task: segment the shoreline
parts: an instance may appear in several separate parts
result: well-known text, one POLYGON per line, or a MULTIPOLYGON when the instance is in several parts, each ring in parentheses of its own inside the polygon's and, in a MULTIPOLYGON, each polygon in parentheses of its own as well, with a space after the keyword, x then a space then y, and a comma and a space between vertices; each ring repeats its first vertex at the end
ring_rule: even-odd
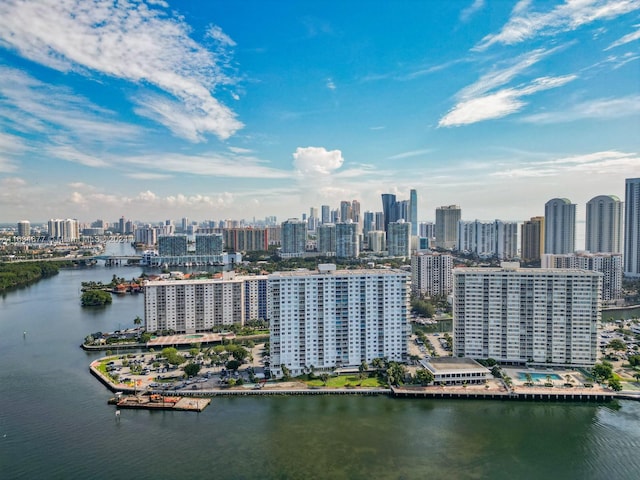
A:
MULTIPOLYGON (((241 387, 202 389, 195 390, 185 389, 175 390, 171 394, 188 397, 249 396, 261 395, 266 396, 280 395, 285 396, 316 395, 359 395, 363 396, 384 395, 397 399, 410 398, 439 399, 499 400, 508 401, 563 402, 609 402, 615 399, 640 400, 640 393, 626 391, 616 392, 599 387, 589 388, 571 387, 531 387, 515 386, 507 389, 501 381, 493 380, 485 386, 412 386, 363 388, 359 387, 338 388, 324 387, 310 387, 300 382, 284 382, 261 386, 249 385, 241 387)), ((137 395, 154 394, 166 395, 167 391, 163 389, 144 387, 134 387, 124 384, 115 384, 98 370, 101 359, 92 361, 89 372, 112 392, 137 395)))

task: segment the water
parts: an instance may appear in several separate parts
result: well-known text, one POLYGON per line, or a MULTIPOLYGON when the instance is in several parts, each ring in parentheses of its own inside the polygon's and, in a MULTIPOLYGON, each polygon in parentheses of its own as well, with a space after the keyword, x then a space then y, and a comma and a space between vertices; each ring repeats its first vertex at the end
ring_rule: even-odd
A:
POLYGON ((530 375, 533 381, 546 381, 547 379, 556 380, 560 380, 563 378, 559 375, 554 373, 526 372, 518 372, 518 380, 527 380, 527 373, 530 375))
POLYGON ((120 422, 115 422, 114 407, 105 404, 111 393, 88 373, 88 364, 100 354, 87 353, 77 347, 87 333, 131 327, 136 316, 143 315, 143 296, 124 295, 102 310, 85 310, 80 305, 80 282, 87 280, 109 281, 114 273, 129 279, 141 272, 133 267, 101 268, 62 271, 58 276, 0 296, 0 479, 214 478, 219 479, 479 479, 483 478, 512 479, 560 478, 565 479, 636 479, 640 470, 640 403, 623 401, 606 405, 484 401, 400 400, 383 397, 270 397, 216 398, 203 413, 123 410, 120 422))

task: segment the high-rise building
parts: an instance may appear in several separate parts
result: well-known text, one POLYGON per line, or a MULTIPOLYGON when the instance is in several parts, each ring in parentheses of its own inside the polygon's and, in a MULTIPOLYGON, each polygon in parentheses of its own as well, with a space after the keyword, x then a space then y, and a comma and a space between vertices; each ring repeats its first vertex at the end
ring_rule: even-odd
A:
POLYGON ((306 251, 307 227, 306 222, 295 219, 289 219, 282 223, 281 257, 285 258, 299 257, 303 256, 306 251))
POLYGON ((321 223, 325 224, 326 223, 331 223, 331 210, 329 205, 322 205, 321 208, 321 223))
POLYGON ((242 228, 226 228, 222 230, 225 249, 230 252, 267 251, 269 246, 269 239, 268 228, 263 228, 246 227, 242 228))
POLYGON ((503 264, 503 268, 464 268, 454 269, 454 355, 479 359, 491 358, 504 363, 591 367, 595 364, 597 352, 597 329, 601 316, 601 273, 579 270, 523 269, 514 264, 503 264))
POLYGON ((375 230, 368 232, 368 243, 369 249, 374 253, 380 253, 386 250, 386 236, 384 231, 380 230, 375 230))
POLYGON ((319 254, 326 256, 336 256, 336 224, 331 223, 327 223, 319 226, 317 230, 317 250, 319 254))
POLYGON ((187 254, 187 235, 160 235, 158 238, 158 252, 160 256, 183 256, 187 254))
POLYGON ((432 222, 421 222, 419 225, 419 236, 422 238, 426 238, 431 239, 435 238, 435 224, 432 222))
POLYGON ((26 220, 22 220, 17 223, 17 236, 22 238, 25 239, 31 235, 31 231, 30 222, 26 220))
POLYGON ((586 204, 586 227, 585 244, 586 250, 595 253, 622 253, 622 231, 623 205, 619 198, 613 195, 601 195, 593 198, 586 204))
POLYGON ((458 229, 458 223, 461 218, 461 210, 459 206, 455 205, 450 205, 448 206, 442 206, 436 209, 435 236, 435 243, 436 247, 451 250, 456 249, 456 244, 458 229))
POLYGON ((452 290, 453 278, 452 274, 453 264, 453 257, 448 254, 443 254, 432 252, 423 252, 412 255, 411 260, 411 272, 412 292, 417 295, 419 294, 428 296, 441 295, 445 296, 450 294, 452 290))
POLYGON ((247 320, 266 318, 267 304, 267 276, 255 276, 247 277, 237 276, 232 272, 224 272, 222 279, 178 280, 145 281, 145 329, 149 332, 172 330, 178 333, 194 333, 206 331, 216 326, 238 324, 243 325, 247 320))
POLYGON ((183 217, 181 220, 181 229, 182 233, 187 233, 189 225, 189 221, 188 217, 183 217))
POLYGON ((195 251, 196 255, 221 255, 223 252, 223 238, 221 234, 200 234, 195 236, 195 251))
POLYGON ((627 178, 625 184, 625 213, 624 236, 624 275, 630 277, 640 277, 640 178, 627 178))
POLYGON ((392 257, 409 257, 411 253, 411 224, 401 219, 395 222, 390 222, 388 226, 387 241, 388 254, 392 257))
POLYGON ((544 254, 542 257, 541 268, 569 269, 580 269, 603 273, 601 297, 602 301, 610 301, 622 298, 623 294, 622 288, 623 268, 623 263, 622 254, 581 252, 569 254, 544 254))
POLYGON ((373 359, 386 357, 390 361, 405 362, 407 358, 408 341, 410 330, 408 319, 409 277, 405 271, 372 269, 354 270, 336 270, 334 265, 319 265, 317 272, 302 271, 274 273, 268 277, 268 312, 271 334, 271 371, 277 378, 282 376, 282 365, 286 366, 295 377, 312 366, 319 370, 327 370, 339 367, 358 368, 363 361, 370 363, 373 359))
POLYGON ((369 232, 377 229, 375 223, 375 216, 374 212, 369 211, 365 211, 363 215, 363 234, 366 239, 369 232))
POLYGON ((341 201, 340 204, 340 222, 343 223, 349 221, 347 220, 352 220, 352 207, 351 202, 347 201, 341 201))
POLYGON ((397 220, 396 196, 393 194, 382 194, 382 202, 384 218, 384 231, 388 233, 388 227, 389 223, 397 220))
POLYGON ((51 240, 66 242, 70 242, 80 239, 79 222, 75 219, 50 219, 48 222, 48 235, 51 240))
POLYGON ((136 229, 135 234, 135 241, 136 243, 148 246, 154 246, 157 242, 157 229, 150 225, 146 225, 146 226, 136 229))
POLYGON ((496 258, 503 260, 511 260, 517 258, 518 254, 518 222, 495 220, 496 234, 496 258))
POLYGON ((540 261, 541 256, 544 252, 544 240, 545 236, 544 231, 544 217, 540 216, 532 217, 529 221, 525 221, 521 228, 521 257, 524 262, 533 262, 540 261))
POLYGON ((359 240, 357 230, 357 224, 352 221, 344 223, 339 223, 335 225, 336 231, 336 256, 340 258, 357 258, 359 255, 359 240))
POLYGON ((567 253, 573 253, 575 250, 575 223, 576 205, 571 203, 569 199, 563 198, 555 198, 545 203, 545 246, 544 253, 562 254, 567 253))
POLYGON ((417 205, 418 201, 417 196, 417 192, 414 188, 410 190, 409 209, 409 216, 408 221, 412 224, 411 231, 411 236, 418 236, 418 214, 417 205))

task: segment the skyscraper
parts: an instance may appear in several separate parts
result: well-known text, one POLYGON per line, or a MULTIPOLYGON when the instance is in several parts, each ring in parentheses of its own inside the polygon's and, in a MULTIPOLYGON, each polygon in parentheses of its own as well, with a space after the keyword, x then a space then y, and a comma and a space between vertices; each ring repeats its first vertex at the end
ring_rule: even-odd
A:
POLYGON ((326 223, 331 223, 331 210, 329 205, 322 205, 321 208, 321 223, 325 224, 326 223))
POLYGON ((541 256, 544 252, 545 226, 544 221, 544 217, 540 216, 532 217, 529 221, 525 221, 521 228, 521 257, 524 262, 540 261, 541 256))
POLYGON ((595 253, 622 253, 622 237, 621 233, 623 212, 623 205, 617 196, 610 195, 602 195, 592 198, 586 205, 586 227, 585 244, 586 250, 595 253))
POLYGON ((382 202, 384 218, 384 231, 388 233, 388 226, 390 222, 396 221, 396 196, 393 194, 382 194, 382 202))
POLYGON ((303 256, 306 250, 307 224, 303 221, 293 218, 282 223, 281 255, 283 258, 298 257, 303 256))
POLYGON ((411 224, 401 219, 396 222, 389 223, 387 237, 388 255, 394 257, 409 257, 411 250, 411 237, 410 233, 411 229, 411 224))
POLYGON ((332 223, 326 223, 319 226, 317 230, 317 250, 321 255, 330 256, 336 256, 336 225, 332 223))
POLYGON ((359 255, 359 240, 357 230, 357 224, 352 221, 336 224, 336 256, 340 258, 357 258, 359 255))
POLYGON ((412 285, 412 290, 414 294, 421 294, 429 296, 438 295, 445 295, 451 294, 453 278, 452 274, 453 264, 453 257, 448 254, 444 254, 433 252, 427 253, 418 253, 413 255, 411 259, 412 285))
POLYGON ((544 252, 557 254, 572 253, 575 251, 575 219, 576 205, 571 203, 569 199, 563 198, 555 198, 545 203, 545 247, 544 252))
POLYGON ((31 233, 30 222, 26 220, 22 220, 17 223, 17 233, 18 237, 23 237, 23 239, 30 236, 31 233))
POLYGON ((187 239, 186 235, 162 235, 158 237, 158 251, 160 256, 183 256, 187 254, 187 239))
POLYGON ((418 236, 418 224, 417 201, 418 203, 417 196, 417 192, 414 188, 410 190, 409 209, 409 216, 408 221, 411 222, 411 236, 418 236))
POLYGON ((448 206, 442 206, 436 209, 435 236, 436 239, 435 243, 436 247, 447 249, 451 250, 455 248, 456 244, 458 228, 458 223, 461 218, 461 210, 459 206, 455 205, 450 205, 448 206))
POLYGON ((630 178, 626 179, 625 200, 624 250, 624 275, 630 277, 640 277, 640 178, 630 178))

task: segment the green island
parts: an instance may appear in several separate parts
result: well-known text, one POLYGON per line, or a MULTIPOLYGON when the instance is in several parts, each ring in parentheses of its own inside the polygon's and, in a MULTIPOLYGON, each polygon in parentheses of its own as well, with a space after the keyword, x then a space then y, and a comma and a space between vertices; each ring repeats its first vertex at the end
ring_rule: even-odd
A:
POLYGON ((53 276, 58 273, 60 268, 67 268, 75 266, 72 261, 43 261, 41 262, 26 262, 14 263, 0 262, 0 293, 11 289, 28 285, 38 281, 41 279, 53 276))
POLYGON ((83 307, 87 307, 104 306, 112 303, 112 297, 110 293, 102 290, 88 290, 83 292, 81 296, 81 303, 83 307))

